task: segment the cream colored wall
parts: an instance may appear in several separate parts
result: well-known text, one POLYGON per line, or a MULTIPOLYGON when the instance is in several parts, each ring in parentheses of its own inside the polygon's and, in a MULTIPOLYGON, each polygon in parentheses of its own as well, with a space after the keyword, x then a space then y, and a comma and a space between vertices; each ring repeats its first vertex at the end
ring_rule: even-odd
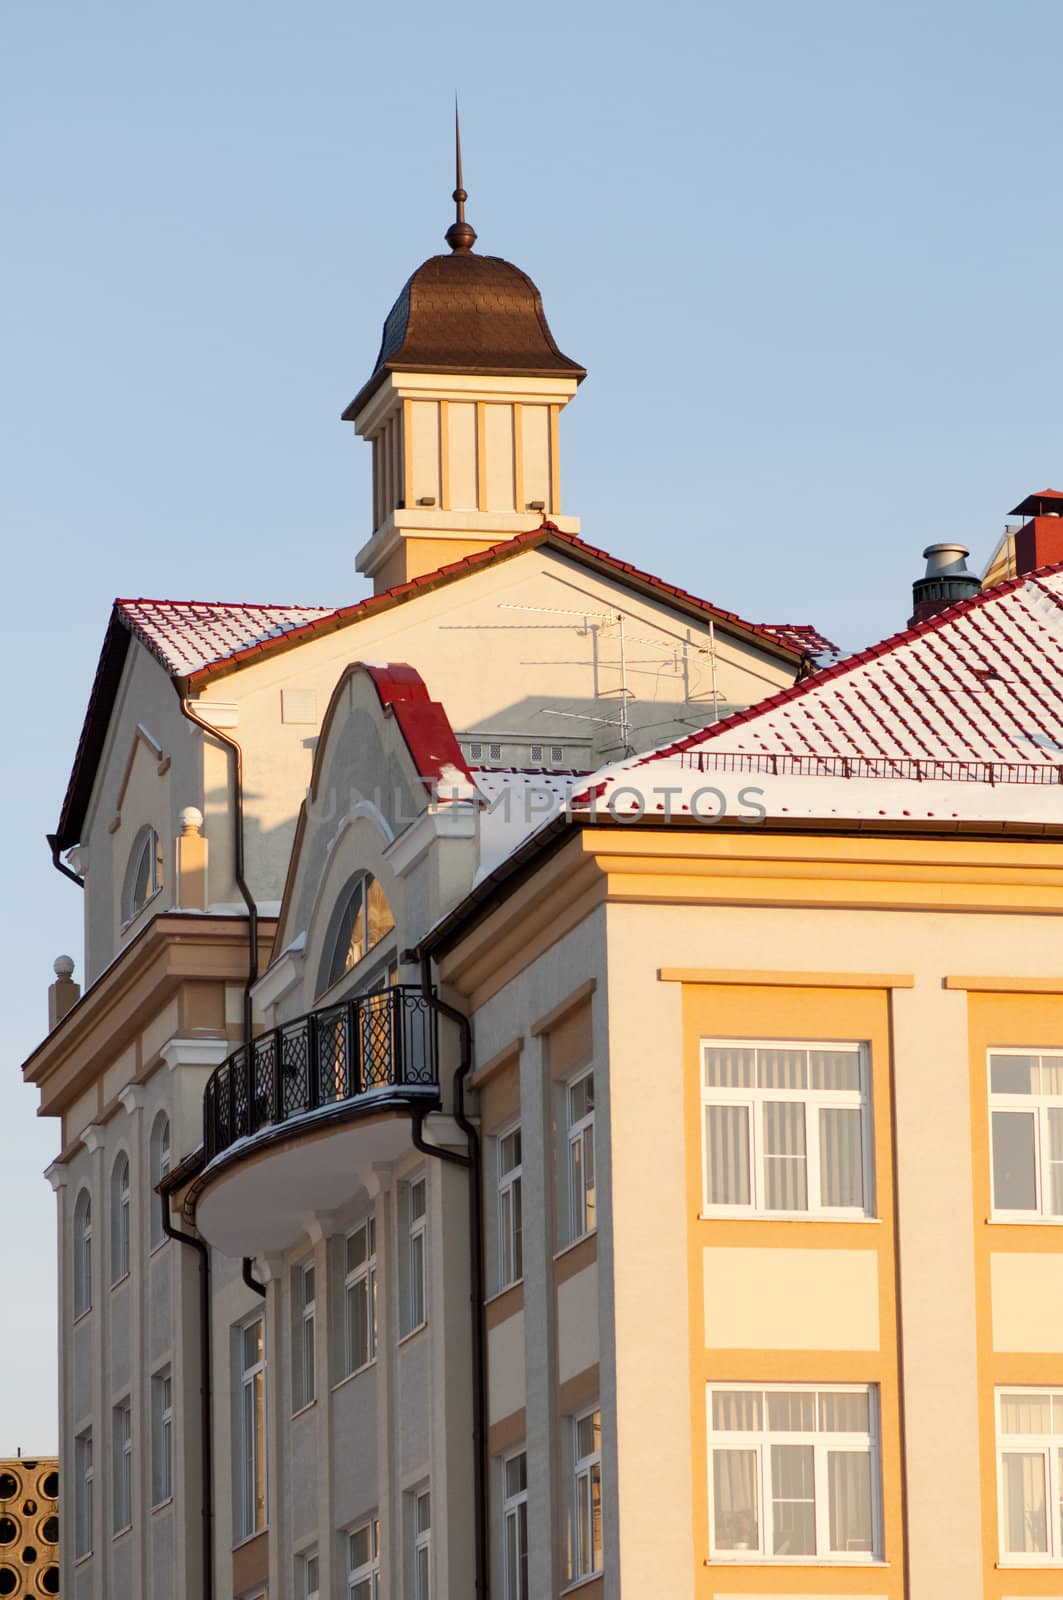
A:
POLYGON ((870 1250, 706 1246, 703 1251, 704 1295, 704 1337, 706 1348, 798 1350, 879 1350, 880 1334, 877 1252, 870 1250))

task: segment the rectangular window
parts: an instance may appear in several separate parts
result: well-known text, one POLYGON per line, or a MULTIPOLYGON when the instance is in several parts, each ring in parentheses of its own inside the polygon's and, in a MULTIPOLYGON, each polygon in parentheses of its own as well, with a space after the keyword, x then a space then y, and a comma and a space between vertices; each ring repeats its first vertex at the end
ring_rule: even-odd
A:
POLYGON ((430 1600, 431 1592, 431 1508, 430 1493, 425 1491, 415 1494, 414 1501, 413 1600, 430 1600))
POLYGON ((347 1600, 380 1600, 380 1520, 372 1519, 349 1533, 347 1541, 347 1600))
POLYGON ((992 1206, 994 1215, 1021 1220, 1042 1219, 1063 1220, 1063 1053, 993 1050, 989 1055, 989 1094, 992 1150, 992 1206))
POLYGON ((596 1228, 595 1140, 594 1127, 595 1099, 594 1073, 591 1069, 567 1085, 566 1094, 568 1157, 568 1188, 569 1242, 577 1240, 596 1228))
POLYGON ((265 1373, 264 1322, 260 1317, 237 1331, 239 1370, 238 1414, 237 1537, 243 1539, 261 1531, 266 1525, 265 1373))
POLYGON ((362 1369, 375 1359, 377 1328, 377 1276, 375 1219, 369 1218, 345 1239, 345 1320, 344 1377, 362 1369))
POLYGON ((503 1538, 505 1579, 504 1600, 529 1600, 528 1575, 527 1470, 525 1451, 521 1451, 505 1459, 503 1463, 503 1538))
POLYGON ((404 1191, 406 1219, 406 1238, 404 1242, 401 1305, 400 1336, 406 1336, 427 1322, 427 1286, 426 1282, 427 1260, 427 1190, 426 1179, 422 1177, 406 1185, 404 1191))
POLYGON ((132 1520, 132 1447, 131 1400, 127 1397, 112 1409, 112 1471, 113 1481, 112 1530, 115 1535, 128 1528, 132 1520))
POLYGON ((75 1502, 74 1531, 75 1559, 80 1559, 93 1551, 94 1494, 93 1437, 91 1427, 75 1437, 75 1502))
POLYGON ((312 1403, 316 1394, 315 1371, 315 1268, 313 1263, 304 1261, 293 1268, 292 1275, 293 1314, 292 1321, 292 1389, 293 1411, 297 1411, 312 1403))
POLYGON ((1063 1563, 1063 1390, 1006 1389, 997 1391, 997 1426, 1000 1552, 1002 1563, 1041 1566, 1063 1563))
POLYGON ((872 1213, 871 1186, 869 1070, 866 1047, 847 1043, 799 1044, 702 1041, 703 1166, 703 1204, 706 1212, 797 1213, 858 1217, 872 1213))
POLYGON ((520 1281, 523 1275, 522 1236, 522 1145, 521 1130, 518 1126, 498 1138, 498 1188, 499 1288, 503 1289, 520 1281))
POLYGON ((879 1448, 874 1387, 852 1386, 823 1389, 796 1385, 764 1387, 710 1386, 708 1393, 709 1448, 711 1464, 710 1533, 712 1556, 744 1560, 769 1559, 870 1562, 877 1554, 879 1448))
POLYGON ((167 1368, 151 1377, 152 1434, 152 1505, 157 1506, 172 1498, 173 1425, 173 1408, 172 1379, 171 1370, 167 1368))
POLYGON ((319 1558, 316 1552, 309 1552, 297 1558, 297 1571, 298 1587, 296 1592, 299 1600, 319 1600, 320 1590, 319 1558))
POLYGON ((587 1577, 602 1570, 601 1421, 600 1409, 596 1408, 573 1420, 572 1428, 573 1450, 573 1516, 569 1575, 573 1580, 587 1577))

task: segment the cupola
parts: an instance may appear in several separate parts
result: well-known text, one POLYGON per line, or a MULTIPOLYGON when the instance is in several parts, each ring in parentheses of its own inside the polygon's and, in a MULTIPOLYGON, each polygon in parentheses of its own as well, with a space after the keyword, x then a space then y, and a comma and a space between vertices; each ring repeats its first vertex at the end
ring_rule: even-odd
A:
POLYGON ((585 369, 562 353, 551 334, 537 287, 521 269, 501 258, 474 253, 476 234, 465 218, 459 137, 457 144, 456 218, 445 235, 451 252, 430 257, 410 277, 385 320, 380 350, 372 372, 342 416, 373 446, 373 535, 356 557, 358 570, 373 578, 376 593, 536 526, 547 516, 564 531, 579 534, 579 521, 561 513, 558 429, 559 416, 585 375, 585 369))

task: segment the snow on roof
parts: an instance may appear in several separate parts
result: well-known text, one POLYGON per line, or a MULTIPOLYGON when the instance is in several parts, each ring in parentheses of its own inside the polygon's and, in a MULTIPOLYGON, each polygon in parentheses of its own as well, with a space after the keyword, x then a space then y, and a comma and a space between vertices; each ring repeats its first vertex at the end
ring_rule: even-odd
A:
MULTIPOLYGON (((754 784, 769 815, 1063 821, 1063 565, 1022 576, 949 608, 938 615, 681 741, 605 769, 574 799, 618 812, 698 816, 696 792, 714 786, 735 806, 740 788, 754 784)), ((710 811, 720 802, 701 800, 710 811)))
POLYGON ((294 629, 335 614, 332 608, 137 599, 120 599, 115 602, 117 611, 135 635, 175 677, 185 677, 237 654, 279 638, 294 629))

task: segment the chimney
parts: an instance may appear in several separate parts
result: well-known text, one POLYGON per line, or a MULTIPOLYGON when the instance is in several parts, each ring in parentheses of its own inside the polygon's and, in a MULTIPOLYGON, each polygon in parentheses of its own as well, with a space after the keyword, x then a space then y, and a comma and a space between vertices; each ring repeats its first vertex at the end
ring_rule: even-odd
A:
POLYGON ((1026 497, 1009 515, 1026 519, 1014 535, 1015 566, 1016 574, 1021 575, 1037 568, 1063 561, 1063 492, 1049 489, 1026 497))
POLYGON ((958 543, 939 543, 924 548, 923 555, 927 563, 925 575, 913 583, 913 613, 907 625, 912 626, 929 618, 951 605, 979 592, 981 585, 980 578, 966 568, 967 547, 958 543))

